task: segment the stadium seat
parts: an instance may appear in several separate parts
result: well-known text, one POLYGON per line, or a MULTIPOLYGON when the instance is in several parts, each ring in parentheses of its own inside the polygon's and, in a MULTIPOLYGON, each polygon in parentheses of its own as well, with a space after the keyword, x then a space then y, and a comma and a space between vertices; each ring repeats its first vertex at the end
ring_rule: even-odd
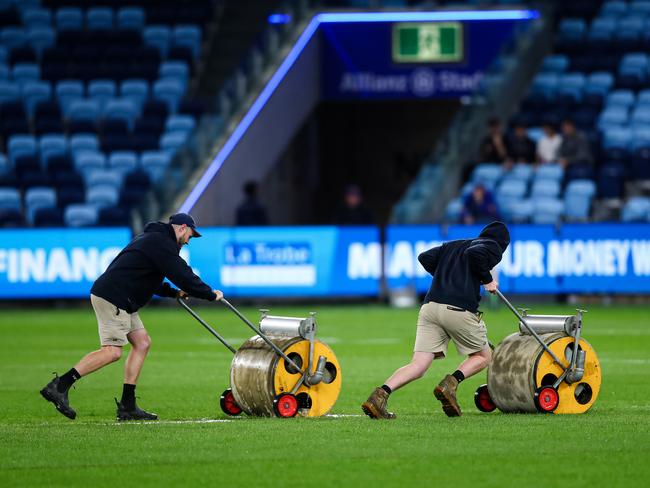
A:
POLYGON ((50 9, 44 8, 25 8, 21 13, 21 17, 23 25, 27 27, 46 26, 50 26, 52 23, 52 13, 50 9))
POLYGON ((108 30, 113 28, 113 11, 111 8, 101 7, 92 7, 87 10, 86 17, 86 27, 90 30, 108 30))
POLYGON ((509 212, 505 216, 510 221, 516 223, 524 223, 529 222, 533 214, 534 208, 533 203, 531 199, 526 199, 514 202, 508 207, 507 212, 509 212))
POLYGON ((66 207, 64 211, 64 221, 66 226, 71 227, 86 227, 93 226, 97 223, 98 217, 98 210, 96 206, 91 204, 71 204, 66 207))
POLYGON ((59 31, 66 30, 80 30, 83 26, 83 18, 81 9, 74 7, 61 7, 56 11, 55 18, 56 27, 59 31))
POLYGON ((35 211, 41 208, 52 207, 56 207, 56 193, 53 188, 41 187, 32 187, 27 190, 25 194, 25 199, 24 201, 26 210, 27 220, 28 222, 33 224, 35 211))
POLYGON ((137 107, 141 108, 149 95, 149 85, 147 81, 142 79, 127 79, 122 82, 120 88, 120 94, 121 98, 131 100, 135 103, 137 107))
POLYGON ((55 89, 56 95, 64 113, 67 113, 70 103, 75 100, 83 99, 84 95, 84 86, 82 82, 77 80, 62 80, 57 83, 55 89))
POLYGON ((97 151, 79 151, 74 154, 74 165, 76 170, 83 174, 86 174, 93 170, 102 169, 106 168, 105 156, 101 153, 97 151))
POLYGON ((545 58, 542 64, 541 72, 548 73, 554 73, 559 74, 564 72, 568 69, 569 63, 569 58, 565 55, 558 54, 560 55, 550 55, 545 58))
POLYGON ((91 80, 88 85, 87 92, 89 98, 98 102, 101 111, 104 109, 109 100, 113 99, 116 94, 116 86, 115 81, 103 79, 104 80, 91 80))
POLYGON ((564 204, 562 200, 549 198, 533 199, 533 209, 532 222, 536 224, 557 224, 560 222, 564 209, 564 204))
POLYGON ((549 198, 555 198, 559 196, 561 188, 560 187, 560 181, 552 179, 536 179, 532 186, 531 193, 531 197, 538 198, 544 197, 549 198))
POLYGON ((145 11, 139 7, 121 7, 117 13, 117 26, 121 29, 130 29, 139 31, 142 30, 145 24, 145 11))
POLYGON ((20 83, 27 81, 35 81, 39 80, 40 76, 40 68, 37 64, 31 63, 18 63, 13 66, 11 74, 13 81, 20 83))
POLYGON ((116 205, 119 200, 119 193, 118 189, 111 185, 98 185, 88 188, 86 195, 86 204, 96 206, 98 209, 102 207, 111 207, 116 205))
POLYGON ((0 209, 9 209, 22 210, 20 192, 15 188, 10 188, 2 187, 0 190, 0 209))
POLYGON ((168 132, 163 135, 160 140, 160 149, 168 153, 172 156, 176 153, 179 148, 185 143, 188 137, 187 133, 183 131, 175 131, 173 132, 168 132))
POLYGON ((159 51, 162 58, 166 58, 171 40, 172 31, 169 27, 161 25, 153 25, 145 27, 142 34, 144 43, 149 46, 153 46, 159 51))
POLYGON ((485 183, 494 185, 503 175, 503 169, 500 164, 492 163, 481 163, 473 170, 471 180, 475 183, 485 183))
POLYGON ((28 116, 32 119, 34 114, 36 105, 41 102, 45 101, 49 101, 52 95, 52 89, 49 82, 41 81, 31 81, 23 84, 22 89, 22 94, 27 110, 28 116))
POLYGON ((94 134, 76 134, 71 136, 69 145, 71 151, 73 155, 80 151, 95 151, 99 150, 99 142, 97 136, 94 134))
POLYGON ((28 42, 40 58, 46 48, 54 46, 56 39, 56 35, 54 31, 51 27, 47 26, 48 27, 36 27, 29 30, 27 34, 28 42))
POLYGON ((135 170, 138 166, 138 162, 136 153, 131 151, 116 151, 111 154, 108 161, 108 167, 117 170, 119 170, 122 174, 126 174, 130 172, 135 170))
POLYGON ((647 222, 650 211, 650 198, 646 197, 631 197, 625 204, 622 210, 621 219, 624 222, 647 222))
POLYGON ((106 169, 100 169, 92 168, 85 172, 84 171, 85 188, 91 188, 97 186, 110 186, 119 191, 122 185, 123 177, 122 172, 117 169, 110 168, 106 169))
POLYGON ((194 117, 187 115, 171 115, 167 120, 165 124, 165 132, 182 131, 187 133, 191 132, 194 128, 196 124, 194 117))

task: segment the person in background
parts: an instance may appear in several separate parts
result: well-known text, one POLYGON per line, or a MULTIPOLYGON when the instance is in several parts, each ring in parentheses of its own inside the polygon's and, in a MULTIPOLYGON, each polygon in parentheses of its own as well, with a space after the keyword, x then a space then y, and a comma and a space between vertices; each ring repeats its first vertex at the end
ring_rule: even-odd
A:
POLYGON ((558 162, 565 168, 570 165, 578 164, 589 165, 593 165, 594 161, 591 152, 589 142, 585 134, 577 129, 574 122, 569 119, 565 119, 562 123, 562 132, 563 136, 558 153, 558 162))
POLYGON ((509 158, 506 140, 502 131, 501 122, 498 118, 491 118, 488 122, 488 132, 481 142, 480 149, 480 162, 493 162, 502 163, 506 162, 509 158))
POLYGON ((543 164, 557 162, 559 149, 562 142, 562 137, 556 130, 555 126, 549 122, 545 122, 542 127, 543 134, 538 141, 536 150, 537 152, 537 162, 543 164))
POLYGON ((245 199, 239 206, 236 211, 236 226, 263 226, 268 225, 268 221, 267 212, 264 206, 258 201, 257 194, 258 186, 256 182, 252 181, 248 181, 243 187, 243 191, 245 195, 245 199))
POLYGON ((349 185, 346 189, 344 195, 344 200, 343 205, 339 208, 335 217, 335 223, 339 225, 369 225, 374 223, 374 219, 372 213, 363 201, 361 189, 356 185, 349 185))
POLYGON ((528 136, 527 128, 523 123, 519 122, 514 124, 514 130, 512 135, 508 141, 508 150, 509 162, 520 163, 533 163, 535 160, 535 144, 532 139, 528 136))
POLYGON ((498 219, 498 209, 494 198, 491 192, 487 190, 483 184, 479 183, 473 188, 472 192, 465 197, 460 219, 462 223, 469 225, 476 223, 482 223, 498 219))

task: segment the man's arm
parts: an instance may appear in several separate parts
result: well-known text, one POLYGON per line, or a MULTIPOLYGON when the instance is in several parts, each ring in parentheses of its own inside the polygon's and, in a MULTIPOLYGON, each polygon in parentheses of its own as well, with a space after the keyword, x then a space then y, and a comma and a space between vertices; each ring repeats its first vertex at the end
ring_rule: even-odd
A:
POLYGON ((163 297, 168 297, 172 298, 177 297, 180 290, 174 288, 167 282, 163 282, 154 293, 158 296, 163 297))
POLYGON ((418 260, 423 267, 429 274, 433 275, 437 268, 439 262, 442 246, 438 246, 423 252, 418 256, 418 260))
POLYGON ((172 247, 160 242, 160 245, 152 246, 150 255, 164 276, 170 280, 176 286, 191 296, 211 301, 215 300, 217 296, 214 290, 200 279, 192 270, 190 266, 178 255, 172 247))
POLYGON ((499 246, 494 241, 482 240, 476 240, 464 251, 464 255, 468 258, 469 265, 471 272, 477 276, 482 284, 487 284, 493 281, 490 271, 494 266, 500 262, 501 258, 501 252, 499 246))

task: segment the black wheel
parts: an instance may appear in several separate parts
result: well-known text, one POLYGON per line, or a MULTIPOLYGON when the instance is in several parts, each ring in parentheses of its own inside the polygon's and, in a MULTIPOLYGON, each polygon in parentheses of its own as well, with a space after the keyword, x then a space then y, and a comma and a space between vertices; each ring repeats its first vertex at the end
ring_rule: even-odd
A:
POLYGON ((288 393, 281 393, 275 397, 273 404, 273 408, 276 416, 283 418, 288 418, 295 417, 298 411, 298 401, 295 395, 288 393))
POLYGON ((222 394, 220 398, 220 405, 223 412, 230 416, 236 416, 241 414, 242 410, 236 402, 233 394, 231 389, 227 388, 222 394))
POLYGON ((543 386, 534 391, 534 399, 535 405, 538 411, 542 413, 550 413, 556 410, 559 404, 559 395, 557 390, 551 386, 543 386))
POLYGON ((477 388, 474 397, 474 401, 476 406, 479 411, 488 413, 493 411, 497 408, 490 396, 488 389, 487 384, 483 384, 477 388))

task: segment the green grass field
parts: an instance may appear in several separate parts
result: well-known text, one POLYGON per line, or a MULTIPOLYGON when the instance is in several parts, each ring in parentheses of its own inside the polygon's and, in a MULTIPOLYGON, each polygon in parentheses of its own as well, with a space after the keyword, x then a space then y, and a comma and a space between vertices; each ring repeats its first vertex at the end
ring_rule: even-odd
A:
MULTIPOLYGON (((601 395, 592 410, 580 416, 482 414, 473 405, 473 390, 485 380, 485 372, 462 383, 459 393, 463 417, 448 419, 430 392, 441 376, 454 370, 459 359, 454 350, 447 360, 436 362, 425 377, 393 395, 390 406, 399 416, 395 422, 378 422, 361 415, 360 406, 372 389, 411 357, 417 309, 397 310, 377 305, 318 306, 319 337, 333 348, 342 364, 343 390, 333 412, 341 417, 313 419, 226 418, 218 406, 218 397, 228 383, 231 354, 181 309, 147 308, 141 314, 154 342, 138 387, 139 404, 160 414, 159 423, 116 424, 113 398, 121 393, 123 360, 79 381, 69 397, 78 414, 77 421, 65 419, 37 393, 51 377, 51 371, 66 372, 83 354, 97 346, 95 318, 89 304, 76 310, 4 310, 0 316, 0 338, 3 348, 0 358, 0 482, 1 486, 179 486, 228 484, 234 486, 550 486, 646 486, 650 471, 650 310, 646 307, 591 307, 585 321, 584 336, 598 352, 603 372, 601 395), (208 424, 200 419, 224 419, 208 424)), ((221 306, 198 308, 199 314, 237 345, 250 335, 244 325, 221 306)), ((497 342, 516 329, 516 320, 503 308, 485 313, 492 341, 497 342)), ((271 312, 303 316, 309 307, 277 307, 271 312)), ((563 313, 570 307, 542 306, 533 309, 534 313, 563 313)), ((257 310, 243 309, 249 318, 257 320, 257 310)))

